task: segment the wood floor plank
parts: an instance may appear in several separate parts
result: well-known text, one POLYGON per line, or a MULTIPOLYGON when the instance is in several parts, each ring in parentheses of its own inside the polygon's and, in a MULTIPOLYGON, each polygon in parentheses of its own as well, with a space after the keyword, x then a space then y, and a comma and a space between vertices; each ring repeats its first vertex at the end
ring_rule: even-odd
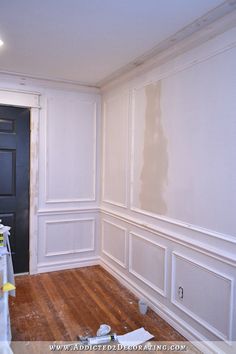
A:
POLYGON ((16 298, 10 298, 10 310, 13 341, 73 341, 77 340, 77 335, 96 335, 96 331, 101 323, 107 323, 112 327, 112 331, 118 334, 123 334, 129 331, 142 327, 149 331, 155 336, 155 340, 164 341, 185 341, 185 338, 176 331, 155 313, 149 309, 146 315, 140 315, 138 308, 138 299, 109 273, 99 266, 94 266, 82 268, 41 274, 30 276, 20 276, 16 278, 16 298))
MULTIPOLYGON (((127 289, 123 288, 121 292, 121 284, 117 283, 119 286, 116 292, 114 292, 114 288, 111 286, 116 284, 116 282, 111 281, 105 277, 103 272, 99 269, 94 269, 95 277, 96 290, 98 294, 99 298, 103 298, 105 302, 108 311, 116 316, 117 320, 115 324, 119 326, 119 333, 122 334, 126 333, 128 328, 131 330, 137 328, 137 323, 135 322, 135 318, 131 317, 126 314, 127 307, 127 302, 128 298, 126 296, 125 300, 122 300, 123 296, 123 292, 127 289), (125 319, 126 328, 121 327, 125 319), (104 287, 105 284, 105 289, 104 287)), ((128 305, 129 306, 131 305, 129 300, 128 305)))
POLYGON ((52 272, 50 275, 50 285, 52 288, 52 292, 56 292, 57 296, 56 303, 59 309, 58 313, 62 320, 66 323, 70 323, 70 326, 67 327, 70 334, 70 338, 75 338, 78 333, 82 332, 86 325, 83 320, 86 314, 82 311, 86 311, 83 305, 83 299, 81 302, 80 307, 75 300, 77 293, 77 286, 69 286, 73 283, 69 277, 70 273, 66 273, 66 277, 59 273, 56 278, 52 272), (58 284, 63 284, 59 288, 58 284), (70 299, 72 301, 67 301, 70 299))

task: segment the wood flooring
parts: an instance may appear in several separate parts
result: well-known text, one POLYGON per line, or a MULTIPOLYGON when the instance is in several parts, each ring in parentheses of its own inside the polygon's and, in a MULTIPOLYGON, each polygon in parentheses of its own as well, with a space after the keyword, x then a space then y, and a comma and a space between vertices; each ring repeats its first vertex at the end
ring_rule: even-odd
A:
POLYGON ((13 341, 76 341, 78 335, 82 336, 87 335, 96 335, 96 332, 100 325, 105 323, 110 325, 114 333, 123 334, 138 328, 143 327, 155 336, 155 341, 186 341, 181 335, 149 308, 146 315, 140 315, 138 308, 138 299, 115 279, 112 275, 99 266, 92 266, 83 268, 47 273, 37 275, 29 276, 28 275, 16 277, 16 298, 10 298, 10 308, 11 324, 13 341))

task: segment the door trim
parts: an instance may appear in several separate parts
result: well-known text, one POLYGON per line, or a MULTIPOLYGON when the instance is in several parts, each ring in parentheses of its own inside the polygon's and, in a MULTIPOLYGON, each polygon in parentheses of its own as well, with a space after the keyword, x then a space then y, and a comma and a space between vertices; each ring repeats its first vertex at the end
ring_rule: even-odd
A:
POLYGON ((0 88, 0 104, 7 105, 30 108, 30 184, 29 189, 30 195, 29 218, 29 270, 30 274, 35 274, 38 272, 37 265, 37 256, 38 222, 38 218, 37 214, 38 210, 38 197, 39 183, 38 179, 39 161, 39 129, 40 107, 39 101, 40 97, 40 93, 29 92, 0 88))

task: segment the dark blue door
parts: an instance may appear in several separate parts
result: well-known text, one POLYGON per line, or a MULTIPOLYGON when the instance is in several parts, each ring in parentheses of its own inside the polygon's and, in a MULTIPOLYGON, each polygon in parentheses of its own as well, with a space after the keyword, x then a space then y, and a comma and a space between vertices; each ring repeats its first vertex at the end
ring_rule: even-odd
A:
POLYGON ((13 264, 15 273, 19 273, 28 272, 29 268, 29 178, 30 156, 30 109, 0 105, 0 218, 3 224, 8 225, 12 227, 10 241, 13 254, 13 264))

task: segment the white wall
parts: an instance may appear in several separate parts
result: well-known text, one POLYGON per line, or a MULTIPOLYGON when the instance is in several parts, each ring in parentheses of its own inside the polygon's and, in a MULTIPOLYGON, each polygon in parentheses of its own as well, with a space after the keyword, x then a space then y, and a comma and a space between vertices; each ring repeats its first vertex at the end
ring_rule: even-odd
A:
MULTIPOLYGON (((98 212, 99 200, 99 158, 100 152, 99 148, 100 142, 100 94, 96 90, 85 88, 80 90, 75 87, 63 88, 66 85, 49 83, 40 81, 9 77, 2 75, 0 82, 0 87, 16 91, 16 97, 18 90, 29 92, 33 91, 40 95, 39 126, 39 131, 34 133, 38 135, 39 148, 35 151, 35 146, 31 145, 32 155, 37 154, 39 161, 38 190, 33 191, 37 197, 38 203, 36 212, 37 224, 37 235, 30 235, 30 242, 37 244, 36 256, 37 260, 37 266, 34 272, 41 272, 69 268, 97 263, 99 254, 98 234, 99 228, 98 212)), ((31 119, 31 129, 35 122, 31 119)), ((31 215, 36 211, 31 210, 31 215)))
POLYGON ((235 295, 236 235, 235 211, 236 207, 236 99, 236 82, 235 67, 236 57, 235 28, 223 34, 157 68, 107 90, 103 94, 103 132, 102 259, 103 265, 140 296, 145 297, 151 306, 185 335, 191 338, 229 341, 236 338, 236 299, 235 295), (181 300, 178 294, 179 287, 183 288, 184 296, 181 300))
POLYGON ((65 90, 58 90, 46 89, 41 98, 42 111, 40 125, 40 131, 39 208, 38 271, 44 271, 89 264, 98 260, 98 207, 99 197, 98 193, 99 157, 99 132, 100 96, 96 94, 76 92, 65 90))

